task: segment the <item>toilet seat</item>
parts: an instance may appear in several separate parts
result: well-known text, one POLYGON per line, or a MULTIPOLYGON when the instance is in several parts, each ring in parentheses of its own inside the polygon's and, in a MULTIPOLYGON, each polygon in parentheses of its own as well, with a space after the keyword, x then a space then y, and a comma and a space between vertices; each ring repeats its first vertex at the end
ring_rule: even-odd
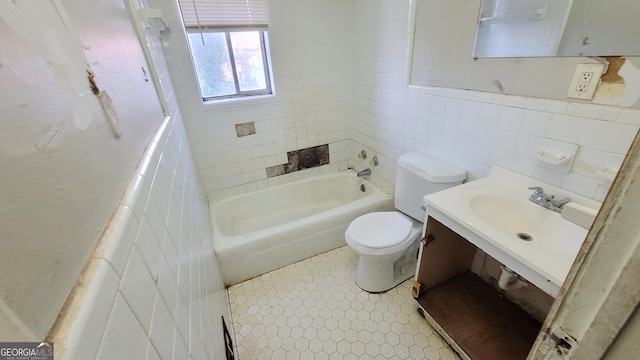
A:
POLYGON ((363 215, 352 221, 347 230, 349 236, 351 240, 364 247, 375 249, 380 249, 392 247, 403 242, 410 236, 413 223, 405 216, 398 212, 393 211, 389 212, 374 212, 363 215))

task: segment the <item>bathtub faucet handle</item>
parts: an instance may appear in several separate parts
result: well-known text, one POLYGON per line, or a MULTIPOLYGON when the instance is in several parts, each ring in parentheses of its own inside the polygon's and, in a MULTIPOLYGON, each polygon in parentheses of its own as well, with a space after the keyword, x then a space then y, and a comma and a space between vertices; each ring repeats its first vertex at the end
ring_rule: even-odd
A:
POLYGON ((371 174, 371 170, 372 169, 368 168, 357 173, 357 177, 363 177, 370 176, 371 174))

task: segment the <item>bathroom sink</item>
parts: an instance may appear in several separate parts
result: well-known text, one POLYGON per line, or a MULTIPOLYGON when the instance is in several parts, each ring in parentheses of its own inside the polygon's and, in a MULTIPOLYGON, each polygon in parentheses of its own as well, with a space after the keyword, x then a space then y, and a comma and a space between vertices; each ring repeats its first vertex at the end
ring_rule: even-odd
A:
POLYGON ((560 214, 529 201, 532 192, 529 187, 542 186, 552 194, 559 196, 572 198, 576 203, 596 209, 600 206, 598 202, 508 170, 494 166, 490 176, 442 191, 425 196, 424 200, 427 205, 427 216, 432 217, 451 229, 485 252, 552 296, 557 295, 587 234, 587 230, 563 218, 560 214))
POLYGON ((579 249, 581 242, 570 240, 584 238, 584 230, 564 219, 559 214, 544 208, 531 202, 527 199, 517 199, 504 196, 490 194, 488 195, 477 195, 468 199, 468 205, 474 215, 509 239, 515 242, 528 241, 534 242, 551 251, 557 251, 574 255, 579 249))

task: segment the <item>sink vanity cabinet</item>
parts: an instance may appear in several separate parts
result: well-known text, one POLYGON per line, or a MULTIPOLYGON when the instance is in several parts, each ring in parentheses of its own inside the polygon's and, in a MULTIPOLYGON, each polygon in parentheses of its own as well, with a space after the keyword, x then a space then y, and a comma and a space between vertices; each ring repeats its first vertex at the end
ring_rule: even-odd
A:
POLYGON ((432 217, 428 217, 419 255, 418 267, 412 292, 419 306, 418 310, 425 318, 445 339, 463 359, 479 360, 484 359, 525 359, 542 325, 518 306, 506 299, 496 290, 470 271, 476 253, 477 247, 432 217))
POLYGON ((490 176, 425 196, 427 208, 425 225, 412 294, 419 305, 419 311, 463 358, 476 360, 489 359, 526 359, 542 324, 529 314, 544 319, 547 310, 528 307, 540 293, 551 304, 561 287, 586 235, 587 230, 565 219, 560 214, 528 201, 531 194, 530 187, 541 186, 559 198, 570 197, 575 203, 594 209, 599 209, 599 203, 540 181, 494 166, 490 176), (527 281, 527 288, 510 288, 506 292, 493 285, 499 276, 487 276, 490 269, 498 269, 502 263, 527 281), (506 297, 524 306, 517 305, 506 297))
POLYGON ((416 281, 421 286, 413 288, 413 294, 414 298, 425 291, 447 281, 456 275, 464 272, 470 269, 476 252, 476 247, 468 242, 466 239, 454 232, 444 225, 431 217, 428 217, 426 223, 420 250, 416 281))

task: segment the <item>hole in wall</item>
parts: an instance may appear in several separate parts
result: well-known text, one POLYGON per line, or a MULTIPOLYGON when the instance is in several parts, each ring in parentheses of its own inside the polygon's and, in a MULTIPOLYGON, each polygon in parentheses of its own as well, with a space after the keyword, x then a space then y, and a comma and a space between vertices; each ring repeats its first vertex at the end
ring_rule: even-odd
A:
POLYGON ((249 122, 245 123, 237 124, 235 125, 237 137, 240 137, 252 135, 256 134, 255 126, 255 122, 249 122))
POLYGON ((319 166, 326 165, 330 163, 328 144, 327 144, 291 151, 287 152, 288 162, 289 163, 266 167, 267 177, 272 177, 287 174, 291 172, 302 170, 319 166))

